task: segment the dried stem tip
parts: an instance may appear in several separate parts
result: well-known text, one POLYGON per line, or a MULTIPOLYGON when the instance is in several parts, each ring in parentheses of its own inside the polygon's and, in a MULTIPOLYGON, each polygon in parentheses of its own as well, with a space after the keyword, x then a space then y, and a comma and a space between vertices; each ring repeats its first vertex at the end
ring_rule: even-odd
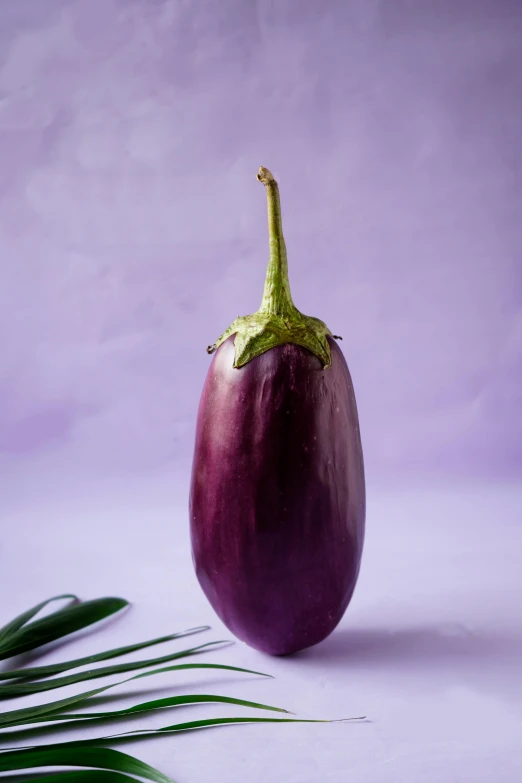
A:
POLYGON ((257 175, 257 179, 261 182, 266 185, 270 183, 275 183, 275 179, 270 171, 264 167, 260 167, 257 175))

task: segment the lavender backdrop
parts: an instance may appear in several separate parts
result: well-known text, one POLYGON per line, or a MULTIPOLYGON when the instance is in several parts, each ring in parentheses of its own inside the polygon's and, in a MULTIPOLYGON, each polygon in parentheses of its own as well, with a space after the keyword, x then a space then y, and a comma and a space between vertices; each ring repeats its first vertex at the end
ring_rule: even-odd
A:
MULTIPOLYGON (((260 303, 268 251, 264 189, 254 178, 260 164, 271 168, 280 182, 295 304, 340 334, 356 387, 369 488, 367 534, 360 580, 350 609, 330 639, 295 658, 269 659, 240 643, 212 654, 212 661, 275 674, 275 680, 189 678, 193 692, 217 692, 285 707, 308 719, 369 715, 368 723, 259 727, 201 732, 123 747, 180 781, 208 783, 209 758, 217 782, 344 783, 348 776, 359 783, 515 783, 522 768, 522 630, 520 622, 522 527, 522 203, 522 2, 512 0, 0 0, 0 624, 43 598, 70 590, 84 597, 123 594, 135 604, 129 616, 46 653, 42 663, 65 660, 208 622, 212 639, 230 638, 204 597, 192 568, 187 519, 187 484, 197 403, 210 359, 204 350, 237 315, 253 311, 260 303)), ((61 740, 99 735, 99 727, 62 731, 61 740)), ((156 696, 171 695, 181 682, 167 672, 156 696)), ((192 718, 238 713, 203 704, 192 718)), ((139 726, 166 726, 166 715, 149 715, 139 726)), ((126 706, 144 700, 125 688, 126 706)))
POLYGON ((133 474, 188 469, 198 397, 209 360, 204 350, 236 316, 258 308, 267 258, 265 193, 254 177, 259 165, 270 167, 280 180, 294 300, 302 310, 326 320, 342 342, 355 382, 369 480, 519 475, 522 464, 522 276, 519 175, 522 163, 522 5, 516 0, 365 0, 184 2, 180 0, 2 0, 0 12, 0 468, 5 486, 29 467, 46 476, 133 474))

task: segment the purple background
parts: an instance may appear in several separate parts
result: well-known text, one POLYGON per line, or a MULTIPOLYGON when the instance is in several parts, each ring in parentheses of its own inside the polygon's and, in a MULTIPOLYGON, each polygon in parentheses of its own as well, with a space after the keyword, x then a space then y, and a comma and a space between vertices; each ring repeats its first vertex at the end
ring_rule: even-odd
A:
MULTIPOLYGON (((255 178, 259 165, 269 167, 280 181, 293 296, 298 307, 340 334, 356 389, 368 483, 368 525, 360 579, 350 608, 330 639, 294 658, 268 659, 240 642, 207 660, 272 673, 275 680, 164 675, 157 697, 185 691, 223 694, 286 707, 305 719, 368 715, 367 724, 243 726, 122 747, 186 783, 217 782, 328 783, 516 783, 522 768, 522 627, 520 621, 522 526, 522 231, 520 218, 522 154, 522 3, 518 0, 207 0, 0 0, 0 624, 43 598, 70 590, 84 597, 123 595, 135 604, 129 615, 42 655, 42 663, 68 659, 206 623, 213 627, 204 641, 230 638, 201 592, 190 559, 187 494, 197 404, 210 359, 204 351, 237 315, 254 311, 260 304, 268 251, 265 192, 255 178)), ((239 708, 204 706, 182 713, 186 719, 238 714, 239 708)), ((139 681, 118 694, 129 705, 145 699, 139 681)), ((140 718, 140 726, 159 727, 179 718, 171 713, 140 718)), ((63 740, 101 733, 89 727, 61 732, 63 740)), ((122 721, 113 731, 138 727, 122 721)))
POLYGON ((4 478, 32 466, 51 475, 132 475, 159 470, 189 470, 197 402, 209 360, 204 350, 236 316, 259 307, 267 257, 266 196, 254 177, 260 164, 271 168, 280 181, 293 296, 299 308, 326 321, 342 343, 355 383, 369 481, 517 476, 522 466, 522 277, 519 174, 522 164, 522 5, 515 0, 295 2, 172 2, 153 0, 4 0, 0 8, 0 471, 4 478))

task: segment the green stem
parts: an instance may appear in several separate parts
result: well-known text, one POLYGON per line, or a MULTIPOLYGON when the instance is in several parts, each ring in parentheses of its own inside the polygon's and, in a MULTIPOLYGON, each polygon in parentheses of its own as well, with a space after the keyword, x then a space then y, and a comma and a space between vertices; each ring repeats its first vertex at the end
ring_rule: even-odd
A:
POLYGON ((240 368, 258 356, 279 345, 295 344, 307 349, 319 358, 324 368, 331 367, 331 354, 328 338, 332 333, 325 323, 317 318, 305 315, 298 310, 294 304, 290 290, 286 249, 282 227, 281 209, 278 185, 270 171, 261 166, 256 178, 265 185, 267 196, 270 255, 266 276, 263 296, 260 308, 253 314, 245 316, 238 316, 213 344, 207 347, 207 353, 214 353, 229 337, 234 336, 234 356, 233 367, 240 368))
POLYGON ((278 184, 268 169, 261 167, 256 177, 266 187, 268 215, 270 258, 268 264, 262 301, 258 312, 283 316, 294 313, 296 309, 292 299, 289 281, 286 247, 283 234, 281 208, 278 184))

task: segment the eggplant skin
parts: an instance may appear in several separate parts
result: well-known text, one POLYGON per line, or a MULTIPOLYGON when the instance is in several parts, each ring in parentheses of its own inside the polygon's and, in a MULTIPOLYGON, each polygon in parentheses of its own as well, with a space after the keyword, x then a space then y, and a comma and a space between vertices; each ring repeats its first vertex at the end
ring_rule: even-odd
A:
POLYGON ((353 594, 360 569, 365 523, 365 479, 357 409, 351 377, 342 351, 329 336, 333 365, 326 370, 312 352, 291 343, 274 347, 238 369, 234 369, 234 336, 219 346, 208 372, 199 406, 189 500, 192 556, 197 578, 213 609, 233 634, 253 648, 272 655, 287 655, 323 641, 335 628, 343 616, 353 594))

